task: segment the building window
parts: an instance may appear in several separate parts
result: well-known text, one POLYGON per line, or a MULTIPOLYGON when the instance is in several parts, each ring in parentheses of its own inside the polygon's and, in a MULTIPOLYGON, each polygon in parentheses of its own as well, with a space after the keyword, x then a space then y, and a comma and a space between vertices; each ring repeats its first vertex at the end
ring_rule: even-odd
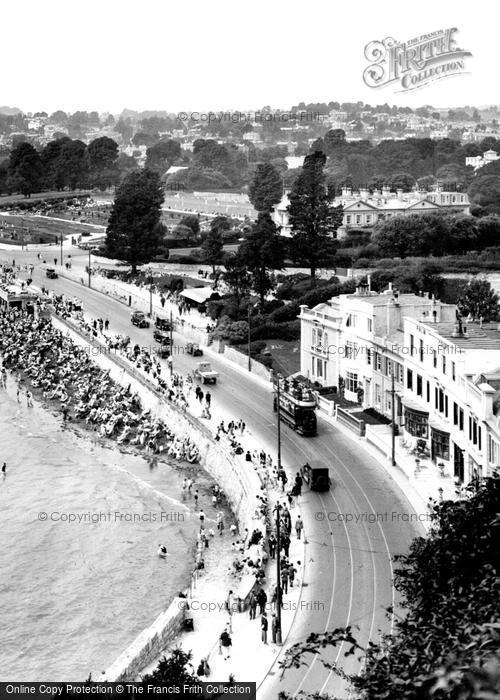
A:
POLYGON ((357 373, 349 372, 349 370, 346 374, 346 390, 352 392, 356 392, 358 387, 358 377, 357 373))
POLYGON ((328 350, 328 334, 326 331, 323 335, 323 347, 325 352, 329 351, 328 350))
POLYGON ((459 421, 458 426, 459 424, 459 430, 462 431, 464 430, 464 413, 463 409, 459 409, 459 421))
POLYGON ((490 436, 488 436, 488 459, 489 463, 493 465, 500 466, 499 461, 500 463, 500 445, 490 436))
POLYGON ((366 217, 366 223, 371 223, 372 218, 371 215, 372 214, 367 214, 366 217))
POLYGON ((367 327, 369 332, 372 332, 373 325, 372 320, 373 319, 369 318, 367 320, 367 327))
POLYGON ((417 375, 416 380, 416 390, 417 396, 423 397, 423 383, 421 375, 417 375))
POLYGON ((351 215, 347 215, 346 218, 346 224, 350 224, 351 222, 351 215))
POLYGON ((405 428, 408 433, 413 436, 428 439, 428 414, 421 413, 405 408, 405 428))
POLYGON ((442 370, 443 374, 446 374, 446 357, 444 354, 442 357, 442 370))
POLYGON ((316 329, 313 328, 312 331, 312 346, 315 347, 316 345, 316 329))
POLYGON ((426 400, 429 404, 430 400, 430 383, 428 380, 426 383, 426 400))
POLYGON ((450 441, 449 434, 435 429, 433 427, 431 438, 431 447, 432 455, 433 459, 441 458, 449 461, 450 449, 450 441))
POLYGON ((368 365, 371 365, 372 363, 372 350, 369 348, 367 348, 366 351, 366 360, 368 365))
POLYGON ((353 314, 348 314, 346 320, 346 327, 353 327, 353 329, 356 325, 356 316, 353 314))
POLYGON ((413 334, 410 334, 410 356, 413 357, 414 351, 414 338, 413 334))
POLYGON ((357 214, 356 217, 356 223, 359 224, 361 223, 362 219, 361 215, 357 214))
POLYGON ((456 379, 456 367, 455 362, 453 362, 451 363, 452 371, 452 380, 455 381, 456 379))
POLYGON ((422 363, 424 359, 424 344, 422 339, 420 339, 419 342, 419 358, 422 363))
POLYGON ((381 387, 379 384, 375 384, 375 404, 378 406, 382 405, 381 404, 381 387))
POLYGON ((382 357, 380 353, 376 352, 375 355, 375 368, 377 371, 381 371, 381 369, 382 357))
POLYGON ((412 370, 408 369, 407 372, 407 388, 411 390, 413 389, 413 374, 412 370))
POLYGON ((392 412, 392 392, 390 391, 386 391, 386 410, 388 413, 392 412))
POLYGON ((436 368, 437 368, 437 354, 435 349, 432 350, 433 363, 433 367, 436 368))
POLYGON ((345 347, 345 355, 346 359, 351 359, 356 356, 354 352, 355 348, 355 344, 351 341, 347 341, 345 347))
POLYGON ((454 403, 453 401, 453 423, 455 426, 458 425, 458 406, 455 401, 454 403))

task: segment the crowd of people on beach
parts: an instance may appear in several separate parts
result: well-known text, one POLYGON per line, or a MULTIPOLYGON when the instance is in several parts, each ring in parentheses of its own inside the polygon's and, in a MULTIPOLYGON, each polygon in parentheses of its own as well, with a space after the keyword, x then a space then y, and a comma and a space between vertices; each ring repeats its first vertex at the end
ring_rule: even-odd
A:
POLYGON ((120 444, 128 444, 142 448, 153 454, 165 453, 175 458, 193 463, 199 460, 199 449, 189 437, 179 439, 163 420, 153 416, 150 410, 144 410, 138 395, 125 388, 119 386, 109 377, 109 372, 101 369, 92 361, 86 351, 53 326, 49 319, 34 317, 16 309, 0 312, 0 351, 3 367, 16 373, 18 380, 18 401, 22 385, 28 406, 31 402, 31 388, 38 391, 47 401, 56 401, 65 421, 77 420, 99 432, 100 436, 114 439, 120 444))

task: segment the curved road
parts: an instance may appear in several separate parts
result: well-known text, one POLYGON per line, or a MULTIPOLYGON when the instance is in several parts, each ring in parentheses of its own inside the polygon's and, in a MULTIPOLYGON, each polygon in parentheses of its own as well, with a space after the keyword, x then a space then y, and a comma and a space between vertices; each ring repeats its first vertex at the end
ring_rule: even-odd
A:
MULTIPOLYGON (((308 460, 321 460, 329 466, 333 483, 330 493, 318 494, 306 490, 301 500, 307 545, 301 605, 296 614, 292 629, 286 641, 287 645, 303 640, 310 632, 321 632, 348 625, 354 628, 358 640, 364 647, 370 639, 376 639, 380 630, 389 631, 393 620, 384 612, 394 601, 392 556, 406 551, 412 538, 423 533, 421 527, 407 520, 413 510, 404 495, 382 467, 350 438, 320 418, 317 438, 302 438, 284 425, 282 431, 282 459, 291 479, 298 467, 308 460)), ((244 418, 261 444, 275 452, 276 417, 273 411, 270 391, 241 371, 215 359, 212 364, 220 373, 220 380, 212 392, 214 410, 220 400, 235 416, 244 418)), ((134 328, 130 323, 130 310, 121 303, 66 279, 47 280, 41 270, 35 269, 34 282, 56 291, 81 298, 86 311, 95 317, 107 316, 110 320, 110 332, 130 335, 132 342, 152 344, 152 330, 134 328)), ((307 658, 307 666, 287 671, 282 679, 276 664, 259 689, 259 697, 276 698, 279 691, 285 690, 290 693, 319 691, 339 697, 345 696, 345 682, 335 673, 325 668, 317 655, 307 658)), ((338 665, 346 674, 359 670, 359 654, 344 658, 344 647, 324 649, 321 658, 338 665)), ((175 367, 182 372, 190 370, 196 360, 186 355, 175 356, 175 367)), ((0 251, 0 259, 12 260, 11 252, 0 251)), ((28 252, 25 260, 36 262, 36 256, 28 252)), ((176 342, 183 342, 178 335, 176 342)))

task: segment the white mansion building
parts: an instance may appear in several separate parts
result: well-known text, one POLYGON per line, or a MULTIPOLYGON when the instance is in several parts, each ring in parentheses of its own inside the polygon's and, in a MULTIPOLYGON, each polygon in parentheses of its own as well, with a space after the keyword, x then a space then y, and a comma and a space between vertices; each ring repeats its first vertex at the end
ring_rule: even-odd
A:
MULTIPOLYGON (((353 193, 350 188, 343 188, 341 196, 333 199, 332 206, 343 205, 343 222, 337 233, 337 238, 343 238, 349 229, 366 228, 371 228, 379 221, 402 215, 416 214, 445 209, 456 209, 466 214, 470 213, 470 202, 466 193, 458 192, 446 192, 438 188, 432 192, 428 192, 416 190, 405 194, 402 189, 392 193, 388 187, 370 193, 366 188, 353 193)), ((287 208, 290 203, 286 191, 281 200, 274 209, 272 216, 274 222, 281 230, 281 235, 290 236, 291 230, 287 208)))
POLYGON ((401 294, 391 288, 380 294, 370 291, 369 285, 359 286, 355 294, 343 294, 313 308, 301 307, 301 374, 321 386, 344 387, 344 398, 391 418, 394 398, 396 421, 406 441, 424 441, 433 460, 443 462, 451 474, 466 483, 476 476, 488 475, 495 466, 500 466, 500 324, 463 323, 456 316, 456 307, 436 300, 427 295, 401 294))
POLYGON ((493 150, 488 150, 484 152, 482 156, 470 156, 465 158, 466 166, 472 166, 475 171, 486 165, 499 159, 497 152, 493 150))

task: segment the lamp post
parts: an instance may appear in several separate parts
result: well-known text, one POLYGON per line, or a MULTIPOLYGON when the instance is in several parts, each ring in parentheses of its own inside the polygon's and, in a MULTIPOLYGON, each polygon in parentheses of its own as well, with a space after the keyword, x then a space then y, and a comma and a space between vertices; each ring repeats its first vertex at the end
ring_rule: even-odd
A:
POLYGON ((275 506, 276 520, 276 555, 277 571, 276 569, 277 583, 276 610, 277 625, 276 634, 276 644, 282 644, 281 621, 282 595, 281 585, 280 554, 281 545, 280 528, 280 516, 281 506, 279 500, 275 506))
POLYGON ((170 310, 170 364, 171 373, 173 370, 173 319, 172 310, 170 310))
POLYGON ((278 470, 281 469, 281 429, 280 406, 280 376, 278 373, 277 378, 277 394, 276 398, 277 410, 277 456, 278 470))
POLYGON ((393 365, 391 375, 391 439, 391 452, 392 466, 396 466, 395 453, 395 439, 396 435, 395 416, 395 388, 394 369, 393 365))
POLYGON ((249 304, 248 309, 248 321, 247 319, 248 327, 247 349, 248 357, 248 371, 251 372, 251 317, 251 309, 249 304))
POLYGON ((88 256, 88 284, 89 290, 91 287, 91 250, 89 247, 88 256))
POLYGON ((60 260, 61 268, 63 265, 63 235, 61 232, 60 245, 60 260))

